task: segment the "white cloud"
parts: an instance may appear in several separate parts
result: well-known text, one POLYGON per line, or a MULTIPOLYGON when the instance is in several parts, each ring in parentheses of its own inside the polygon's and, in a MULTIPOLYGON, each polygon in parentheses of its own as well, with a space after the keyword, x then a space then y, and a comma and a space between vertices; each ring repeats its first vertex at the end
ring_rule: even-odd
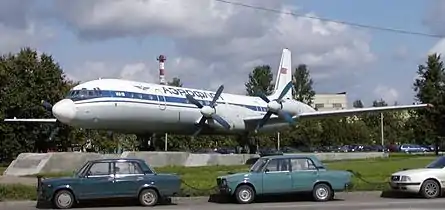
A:
MULTIPOLYGON (((170 37, 174 42, 179 56, 167 71, 167 76, 171 74, 180 77, 186 86, 214 87, 224 83, 228 89, 237 92, 243 92, 247 74, 253 64, 270 64, 274 69, 278 66, 281 49, 286 47, 292 50, 294 64, 301 62, 308 64, 314 74, 326 76, 360 70, 362 64, 374 61, 376 57, 370 50, 368 36, 344 25, 282 14, 276 14, 205 0, 152 0, 148 1, 134 0, 121 0, 117 1, 107 0, 79 0, 77 1, 54 1, 59 17, 67 22, 77 33, 81 38, 96 41, 120 37, 144 37, 153 35, 170 37)), ((284 5, 283 1, 265 1, 249 0, 242 3, 289 11, 295 11, 294 7, 284 5)), ((119 75, 128 73, 114 73, 105 71, 106 76, 119 75)), ((157 64, 146 64, 154 68, 157 64)))
POLYGON ((31 0, 4 0, 0 2, 0 53, 17 52, 20 48, 27 47, 37 48, 46 41, 54 37, 54 33, 51 28, 42 23, 39 18, 36 17, 37 9, 33 10, 33 5, 35 2, 31 0))
POLYGON ((378 85, 373 91, 376 97, 384 100, 390 105, 396 102, 399 98, 399 92, 394 88, 389 87, 382 85, 378 85))
MULTIPOLYGON (((432 33, 441 35, 445 34, 445 1, 441 0, 430 0, 432 1, 427 1, 429 6, 427 10, 426 15, 423 22, 429 28, 432 33)), ((428 52, 428 54, 438 53, 439 54, 444 54, 445 52, 445 39, 440 39, 428 52)))
POLYGON ((154 76, 155 69, 148 67, 148 65, 144 63, 120 64, 103 62, 101 61, 87 61, 81 66, 79 66, 73 69, 68 69, 67 77, 74 80, 79 81, 84 81, 101 78, 117 78, 150 82, 156 82, 158 78, 154 76))

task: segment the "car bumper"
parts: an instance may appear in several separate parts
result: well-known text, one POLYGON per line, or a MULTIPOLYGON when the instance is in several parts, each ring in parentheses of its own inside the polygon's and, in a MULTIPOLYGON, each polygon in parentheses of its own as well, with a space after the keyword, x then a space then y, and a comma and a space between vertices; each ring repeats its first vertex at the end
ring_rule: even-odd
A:
POLYGON ((230 188, 227 186, 219 186, 219 193, 224 195, 228 195, 232 194, 232 192, 231 188, 230 188))
POLYGON ((413 182, 409 183, 403 182, 390 182, 390 184, 391 190, 396 191, 412 193, 417 193, 419 192, 421 187, 421 183, 413 182))

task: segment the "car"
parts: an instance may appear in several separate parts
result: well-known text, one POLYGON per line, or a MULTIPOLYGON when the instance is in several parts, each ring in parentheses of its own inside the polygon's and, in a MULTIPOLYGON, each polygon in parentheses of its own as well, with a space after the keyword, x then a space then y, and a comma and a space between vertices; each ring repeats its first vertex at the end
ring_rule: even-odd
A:
POLYGON ((351 186, 352 173, 347 171, 335 170, 328 170, 315 155, 304 154, 294 155, 283 155, 267 156, 259 158, 252 166, 248 172, 227 175, 217 177, 216 181, 220 194, 234 198, 240 204, 246 204, 254 202, 256 196, 261 195, 281 194, 305 192, 311 193, 315 201, 327 201, 333 199, 335 191, 343 191, 351 186))
POLYGON ((392 191, 401 192, 412 193, 419 194, 425 198, 436 198, 442 195, 445 185, 444 186, 445 178, 445 157, 441 156, 436 159, 429 164, 424 168, 411 169, 399 171, 391 175, 389 183, 392 191))
POLYGON ((140 159, 120 158, 116 159, 103 159, 87 161, 72 177, 43 179, 38 182, 38 201, 51 202, 56 208, 63 209, 67 209, 71 208, 80 201, 111 198, 134 198, 138 199, 139 203, 144 206, 154 206, 162 201, 169 201, 171 196, 177 195, 180 191, 181 181, 179 176, 175 174, 158 174, 144 161, 140 159))
POLYGON ((427 151, 427 149, 420 146, 421 145, 411 144, 404 144, 402 145, 401 145, 399 150, 402 152, 409 153, 421 153, 421 152, 423 153, 427 151))

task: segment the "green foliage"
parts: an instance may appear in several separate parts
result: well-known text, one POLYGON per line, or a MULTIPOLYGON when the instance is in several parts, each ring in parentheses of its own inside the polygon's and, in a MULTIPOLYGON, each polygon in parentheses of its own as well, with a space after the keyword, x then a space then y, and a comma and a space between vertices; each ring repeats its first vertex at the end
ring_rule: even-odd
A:
POLYGON ((414 83, 414 91, 416 91, 416 101, 423 103, 428 103, 434 105, 434 107, 429 109, 418 110, 415 117, 418 124, 411 124, 414 131, 414 137, 417 139, 423 139, 424 141, 435 142, 437 146, 439 140, 445 136, 444 126, 445 108, 445 83, 444 85, 445 71, 440 55, 432 54, 427 59, 426 65, 419 65, 417 73, 418 77, 414 83))
POLYGON ((300 64, 296 69, 293 76, 294 78, 293 84, 295 89, 294 94, 294 99, 310 105, 312 104, 313 99, 315 95, 315 92, 312 87, 313 83, 312 79, 310 77, 310 73, 305 64, 300 64))
POLYGON ((253 71, 249 74, 249 79, 247 83, 245 83, 246 91, 247 91, 247 95, 251 96, 255 96, 258 91, 259 91, 266 95, 270 95, 273 91, 274 86, 272 83, 273 78, 273 74, 269 65, 262 65, 264 66, 259 66, 255 67, 253 71))
POLYGON ((178 87, 182 87, 183 85, 180 79, 176 77, 175 77, 171 80, 173 81, 168 82, 168 84, 166 85, 178 87))

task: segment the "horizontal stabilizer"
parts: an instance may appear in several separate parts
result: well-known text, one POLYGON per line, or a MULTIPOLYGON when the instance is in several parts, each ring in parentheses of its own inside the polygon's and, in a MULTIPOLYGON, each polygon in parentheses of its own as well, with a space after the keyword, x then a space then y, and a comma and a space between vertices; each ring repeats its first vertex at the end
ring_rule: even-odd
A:
POLYGON ((22 119, 15 118, 11 119, 4 119, 5 122, 33 122, 50 123, 54 123, 58 120, 54 118, 52 119, 31 119, 33 118, 26 119, 22 119))

